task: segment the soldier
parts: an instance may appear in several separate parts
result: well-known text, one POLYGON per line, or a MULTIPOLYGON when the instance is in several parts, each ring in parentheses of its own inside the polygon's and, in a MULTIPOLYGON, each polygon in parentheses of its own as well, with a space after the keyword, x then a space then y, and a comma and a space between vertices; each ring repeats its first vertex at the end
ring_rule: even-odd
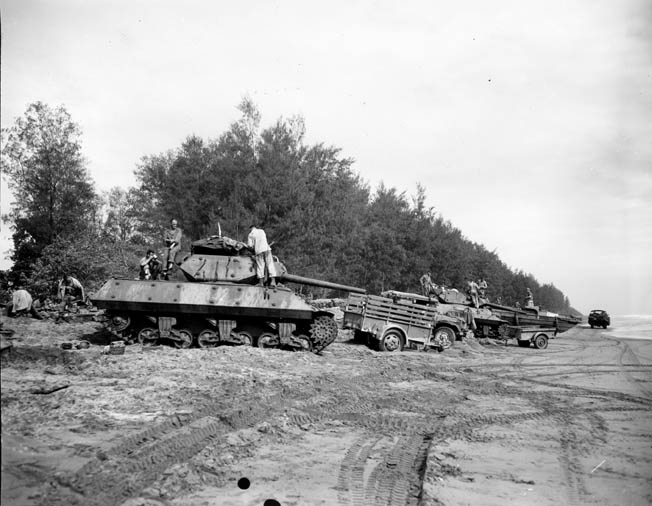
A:
POLYGON ((258 280, 258 285, 263 287, 265 276, 265 271, 269 275, 271 287, 276 287, 276 276, 277 276, 270 246, 267 241, 266 235, 263 229, 259 228, 252 224, 250 227, 250 232, 248 236, 247 245, 255 253, 256 269, 256 273, 258 280))
POLYGON ((159 273, 161 269, 161 263, 153 250, 149 249, 146 254, 146 256, 141 259, 140 264, 140 272, 139 277, 141 280, 158 279, 159 273))
POLYGON ((178 221, 174 218, 170 220, 171 227, 165 231, 164 240, 166 245, 165 264, 163 271, 163 278, 167 280, 169 271, 171 271, 176 261, 176 256, 180 249, 180 245, 182 236, 182 230, 178 226, 178 221))
POLYGON ((433 283, 431 278, 431 274, 432 273, 428 272, 421 276, 420 281, 421 286, 422 290, 422 294, 425 296, 429 296, 433 290, 433 283))
POLYGON ((533 302, 533 295, 529 287, 527 287, 526 290, 527 290, 526 297, 526 307, 531 307, 534 305, 533 302))
POLYGON ((64 274, 58 284, 58 295, 63 304, 79 301, 84 302, 86 298, 83 286, 76 278, 68 274, 64 274))
MULTIPOLYGON (((33 299, 27 290, 23 289, 18 285, 14 291, 13 289, 12 300, 6 307, 8 317, 13 317, 30 314, 35 318, 42 321, 43 317, 34 306, 33 299)), ((11 290, 11 283, 10 288, 11 290)))
POLYGON ((467 284, 468 286, 467 290, 472 302, 472 304, 475 308, 479 307, 478 292, 478 285, 472 280, 468 280, 467 284))
POLYGON ((479 294, 481 298, 485 299, 486 297, 487 282, 484 278, 480 278, 480 281, 478 285, 479 289, 479 294))

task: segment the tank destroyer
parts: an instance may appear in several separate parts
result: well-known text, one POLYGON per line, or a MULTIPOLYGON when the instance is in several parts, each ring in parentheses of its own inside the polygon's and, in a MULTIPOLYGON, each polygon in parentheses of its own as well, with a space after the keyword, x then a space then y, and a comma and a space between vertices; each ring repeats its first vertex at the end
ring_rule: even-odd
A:
POLYGON ((91 299, 96 306, 105 310, 109 330, 126 341, 150 345, 166 341, 179 348, 187 348, 195 343, 201 347, 212 347, 222 344, 237 344, 264 347, 283 347, 318 352, 336 340, 338 328, 332 313, 315 308, 283 283, 288 282, 364 294, 364 289, 289 274, 285 266, 274 257, 278 283, 275 287, 257 285, 255 262, 252 252, 241 242, 224 236, 213 236, 192 243, 191 252, 178 267, 184 280, 153 280, 109 279, 91 299))

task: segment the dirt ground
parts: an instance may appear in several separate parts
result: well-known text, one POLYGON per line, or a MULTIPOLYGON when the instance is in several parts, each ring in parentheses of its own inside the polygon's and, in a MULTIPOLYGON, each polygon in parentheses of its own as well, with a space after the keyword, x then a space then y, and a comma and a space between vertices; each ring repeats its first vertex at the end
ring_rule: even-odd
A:
POLYGON ((4 322, 17 331, 2 355, 2 505, 225 505, 357 505, 652 505, 652 341, 609 338, 585 325, 559 335, 545 351, 468 340, 444 352, 379 353, 348 340, 346 334, 320 354, 239 347, 182 350, 128 346, 124 355, 102 355, 108 336, 97 323, 55 323, 21 318, 4 322), (86 338, 92 343, 89 349, 61 350, 60 342, 86 338))

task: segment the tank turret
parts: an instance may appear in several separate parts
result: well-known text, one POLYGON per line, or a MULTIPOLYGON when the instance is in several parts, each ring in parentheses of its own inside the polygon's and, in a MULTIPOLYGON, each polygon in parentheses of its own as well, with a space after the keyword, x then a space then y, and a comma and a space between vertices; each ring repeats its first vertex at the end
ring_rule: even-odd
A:
MULTIPOLYGON (((193 242, 191 246, 191 254, 185 258, 179 267, 188 281, 205 282, 218 281, 246 284, 253 284, 257 282, 254 256, 250 249, 242 242, 223 236, 214 236, 193 242)), ((275 266, 277 274, 277 280, 283 282, 290 282, 312 286, 357 293, 365 293, 364 289, 296 275, 290 274, 278 258, 274 257, 275 266)))

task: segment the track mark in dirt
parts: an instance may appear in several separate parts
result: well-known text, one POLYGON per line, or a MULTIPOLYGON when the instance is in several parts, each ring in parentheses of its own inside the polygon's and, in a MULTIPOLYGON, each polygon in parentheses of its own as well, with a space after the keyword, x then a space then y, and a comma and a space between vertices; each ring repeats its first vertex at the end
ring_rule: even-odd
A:
MULTIPOLYGON (((620 370, 626 374, 632 383, 636 384, 637 388, 648 394, 648 397, 640 397, 620 392, 577 386, 538 379, 540 375, 524 370, 523 362, 527 356, 516 357, 510 362, 514 369, 508 376, 510 381, 534 384, 577 393, 586 396, 608 398, 624 402, 640 404, 648 406, 652 405, 652 393, 646 390, 633 378, 629 375, 621 359, 627 350, 625 348, 618 358, 620 370)), ((503 380, 505 377, 493 372, 485 375, 497 380, 503 380)), ((634 365, 637 367, 644 367, 639 362, 634 365)), ((636 361, 637 359, 634 353, 630 351, 636 361)), ((543 364, 539 367, 545 367, 547 364, 543 364)), ((576 365, 575 367, 582 367, 582 365, 576 365)), ((526 395, 526 391, 521 392, 526 395)))
POLYGON ((586 489, 583 477, 583 472, 577 455, 578 445, 577 436, 572 426, 566 424, 565 417, 559 417, 561 454, 559 458, 562 465, 562 470, 565 477, 564 483, 568 494, 568 504, 580 504, 584 502, 582 498, 587 495, 586 489))
POLYGON ((611 399, 631 403, 640 404, 648 406, 652 406, 652 399, 635 396, 615 391, 603 390, 577 386, 573 385, 567 385, 524 377, 520 378, 514 378, 520 381, 574 392, 589 396, 596 396, 607 397, 611 399))
POLYGON ((356 440, 346 453, 342 462, 341 461, 338 477, 338 501, 340 505, 365 506, 364 479, 364 473, 365 465, 371 450, 381 438, 368 438, 364 437, 356 440))
POLYGON ((265 399, 273 401, 269 404, 258 399, 227 410, 222 403, 211 403, 186 416, 175 416, 142 432, 128 437, 112 449, 98 455, 72 475, 60 476, 57 483, 47 485, 42 506, 71 505, 100 505, 105 506, 119 504, 130 497, 135 497, 172 464, 186 462, 208 445, 231 431, 254 425, 270 416, 270 411, 280 406, 273 395, 265 399))
POLYGON ((366 506, 403 505, 416 506, 421 490, 427 450, 431 441, 431 436, 415 435, 381 438, 359 438, 348 450, 341 464, 338 479, 338 500, 340 505, 366 506), (372 462, 370 458, 372 451, 376 454, 372 462), (370 473, 368 469, 373 466, 370 473))
POLYGON ((632 375, 632 373, 628 368, 631 364, 625 364, 624 361, 625 356, 629 357, 634 366, 642 366, 639 358, 632 348, 625 342, 623 342, 623 349, 618 358, 618 364, 623 374, 631 384, 648 398, 652 398, 652 390, 646 387, 632 375))

